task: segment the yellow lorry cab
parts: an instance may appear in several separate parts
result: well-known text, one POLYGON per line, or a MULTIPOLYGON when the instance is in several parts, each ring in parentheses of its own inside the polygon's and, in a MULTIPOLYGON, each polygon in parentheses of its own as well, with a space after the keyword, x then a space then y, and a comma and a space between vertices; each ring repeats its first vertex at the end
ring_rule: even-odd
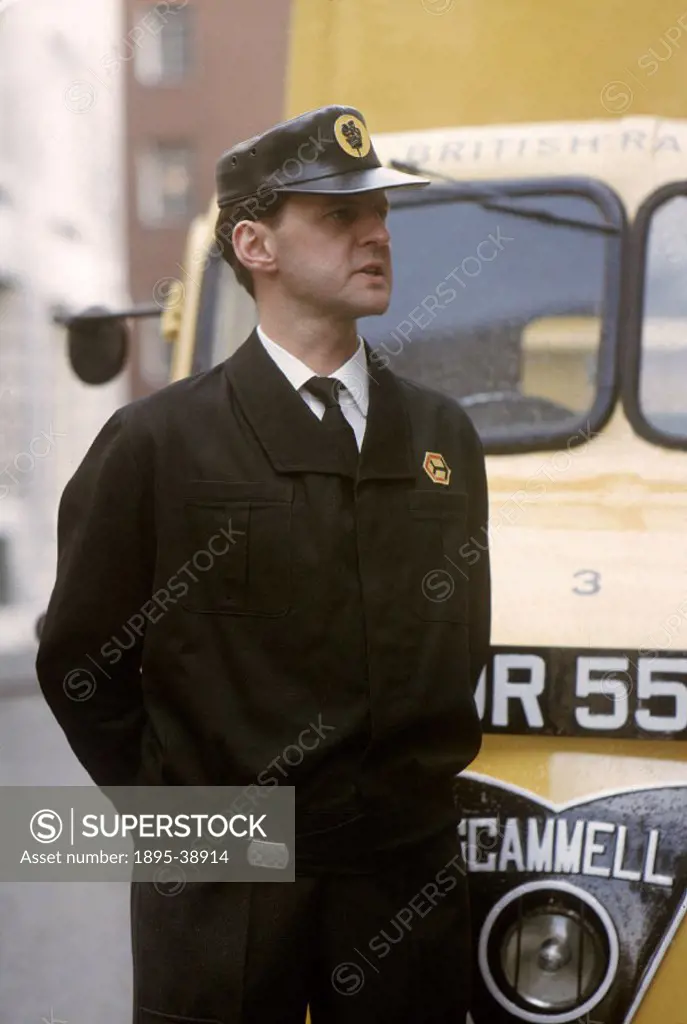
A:
MULTIPOLYGON (((679 1024, 686 1012, 687 906, 687 214, 687 121, 641 116, 608 120, 433 129, 373 136, 382 162, 416 169, 432 178, 429 188, 389 197, 395 286, 387 314, 360 322, 360 331, 391 370, 447 392, 465 407, 479 430, 487 457, 490 498, 489 540, 493 567, 493 648, 475 694, 485 733, 481 754, 456 783, 456 821, 468 870, 474 919, 475 989, 472 1024, 509 1022, 679 1024)), ((215 203, 193 223, 179 276, 162 318, 172 349, 172 379, 203 371, 230 356, 255 323, 255 306, 219 255, 213 239, 215 203)), ((464 556, 477 558, 486 539, 475 536, 464 556)), ((446 585, 458 568, 446 562, 446 585)))

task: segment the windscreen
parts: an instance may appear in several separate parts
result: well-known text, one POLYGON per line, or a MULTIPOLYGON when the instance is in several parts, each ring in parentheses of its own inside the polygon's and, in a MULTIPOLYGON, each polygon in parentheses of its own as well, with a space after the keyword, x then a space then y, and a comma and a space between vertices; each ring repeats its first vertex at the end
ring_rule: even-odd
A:
POLYGON ((360 320, 360 331, 374 349, 376 360, 399 374, 447 392, 464 406, 485 439, 509 441, 563 434, 590 415, 597 398, 601 345, 618 305, 608 290, 609 269, 619 246, 619 233, 593 198, 577 194, 507 196, 485 202, 445 197, 395 205, 389 216, 394 268, 393 298, 386 315, 360 320))
POLYGON ((645 420, 655 431, 674 440, 687 442, 687 196, 677 195, 660 204, 652 215, 647 241, 639 394, 640 410, 645 420))

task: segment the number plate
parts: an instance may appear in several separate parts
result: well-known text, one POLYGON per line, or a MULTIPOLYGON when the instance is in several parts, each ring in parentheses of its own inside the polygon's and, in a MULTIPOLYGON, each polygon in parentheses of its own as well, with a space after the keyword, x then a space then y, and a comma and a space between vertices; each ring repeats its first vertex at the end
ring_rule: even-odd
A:
POLYGON ((484 733, 535 734, 570 737, 589 736, 621 738, 687 739, 687 652, 633 651, 606 649, 542 648, 512 648, 494 647, 475 694, 484 733))

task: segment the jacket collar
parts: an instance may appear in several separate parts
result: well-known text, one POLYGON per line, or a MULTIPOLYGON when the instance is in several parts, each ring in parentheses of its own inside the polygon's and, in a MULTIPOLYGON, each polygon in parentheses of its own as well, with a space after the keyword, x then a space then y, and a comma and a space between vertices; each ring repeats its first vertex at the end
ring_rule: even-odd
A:
MULTIPOLYGON (((329 376, 338 380, 348 388, 348 401, 354 402, 363 417, 367 417, 369 402, 369 381, 366 352, 362 338, 358 337, 358 342, 355 354, 329 376)), ((256 330, 261 341, 276 364, 297 391, 316 373, 303 362, 269 338, 258 324, 256 330)))
MULTIPOLYGON (((267 352, 254 329, 248 338, 225 363, 225 371, 243 412, 276 471, 281 472, 313 472, 350 474, 337 450, 331 446, 320 422, 267 352)), ((370 346, 363 338, 367 360, 369 383, 369 403, 365 434, 358 467, 358 480, 369 479, 414 478, 409 420, 398 379, 386 368, 373 367, 370 346)))

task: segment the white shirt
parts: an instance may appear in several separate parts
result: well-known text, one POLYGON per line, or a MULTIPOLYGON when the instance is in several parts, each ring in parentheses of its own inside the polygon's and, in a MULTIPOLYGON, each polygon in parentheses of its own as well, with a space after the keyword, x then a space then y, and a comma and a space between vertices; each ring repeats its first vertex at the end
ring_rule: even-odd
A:
MULTIPOLYGON (((362 339, 359 335, 357 349, 353 356, 328 376, 342 382, 348 390, 339 396, 341 410, 354 432, 358 448, 362 448, 369 402, 369 384, 366 355, 362 339)), ((326 407, 321 400, 302 387, 313 375, 320 376, 306 364, 268 337, 258 324, 257 332, 261 342, 268 353, 309 407, 321 421, 326 407)))

